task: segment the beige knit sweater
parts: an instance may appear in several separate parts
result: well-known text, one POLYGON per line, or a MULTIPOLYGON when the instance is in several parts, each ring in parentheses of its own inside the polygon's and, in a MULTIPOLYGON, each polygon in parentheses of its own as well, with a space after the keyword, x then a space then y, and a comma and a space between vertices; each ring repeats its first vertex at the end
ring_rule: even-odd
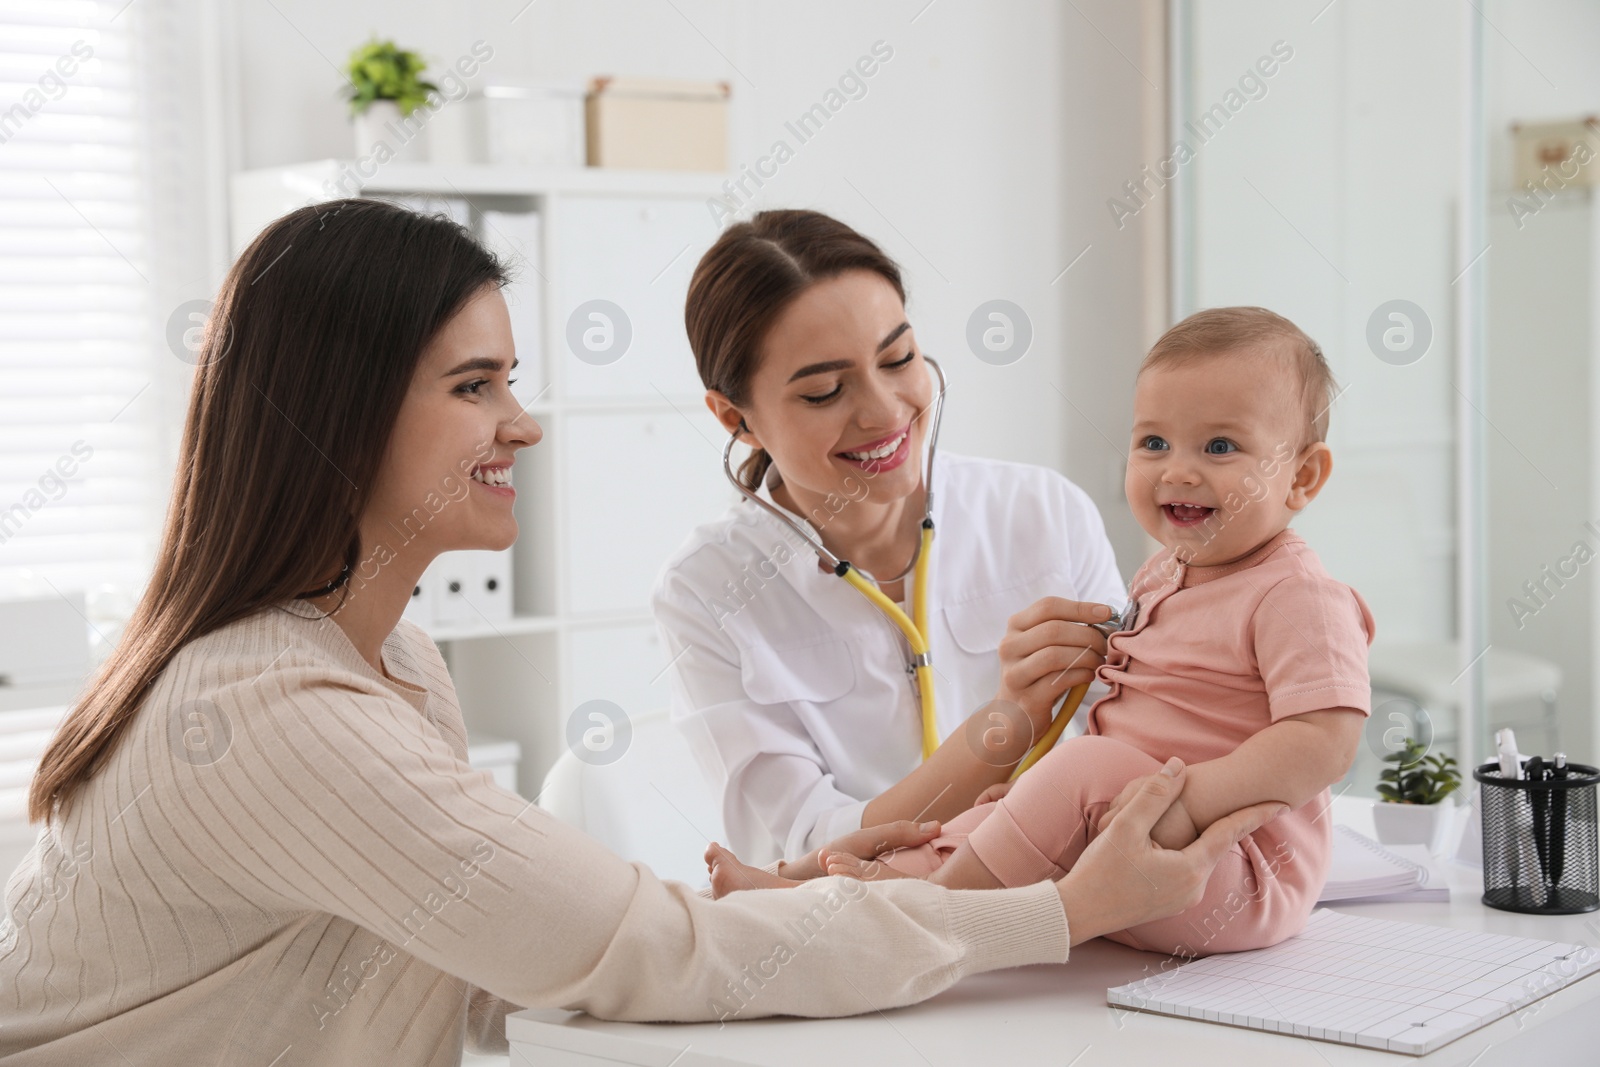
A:
POLYGON ((460 707, 438 651, 422 631, 404 621, 383 646, 387 679, 360 657, 337 625, 303 603, 286 603, 190 643, 160 677, 129 730, 63 819, 52 820, 7 885, 0 934, 0 1058, 9 1064, 435 1064, 456 1064, 464 1046, 504 1049, 503 1014, 519 1005, 572 1007, 610 1019, 659 1020, 847 1015, 920 1001, 978 970, 1067 959, 1065 914, 1053 884, 994 891, 950 891, 911 879, 871 885, 830 877, 789 892, 742 892, 715 902, 624 860, 468 766, 460 707))

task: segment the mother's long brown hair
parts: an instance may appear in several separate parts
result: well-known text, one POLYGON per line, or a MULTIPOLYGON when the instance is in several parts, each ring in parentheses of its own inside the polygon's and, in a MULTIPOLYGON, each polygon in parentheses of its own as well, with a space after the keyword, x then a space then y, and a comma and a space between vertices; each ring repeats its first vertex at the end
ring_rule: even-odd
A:
MULTIPOLYGON (((763 340, 780 313, 809 286, 852 270, 874 271, 890 283, 904 304, 906 296, 899 268, 875 243, 844 223, 817 211, 791 209, 763 211, 726 229, 699 262, 689 285, 685 312, 686 330, 704 387, 721 392, 735 406, 747 403, 749 382, 759 364, 763 340)), ((740 467, 739 478, 748 489, 758 488, 772 463, 766 451, 757 449, 740 467)))
POLYGON ((271 223, 234 263, 221 288, 198 359, 168 512, 150 581, 112 653, 70 711, 45 752, 29 794, 29 820, 42 821, 68 806, 75 792, 113 750, 153 682, 186 643, 268 606, 317 589, 358 561, 361 548, 358 527, 421 352, 440 328, 484 286, 504 284, 505 268, 458 224, 377 201, 350 199, 301 208, 271 223))

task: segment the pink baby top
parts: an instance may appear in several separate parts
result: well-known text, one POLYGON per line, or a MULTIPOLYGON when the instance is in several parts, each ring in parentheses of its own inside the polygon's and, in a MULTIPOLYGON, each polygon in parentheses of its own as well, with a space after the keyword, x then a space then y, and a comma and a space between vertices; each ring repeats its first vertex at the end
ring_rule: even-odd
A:
POLYGON ((1328 708, 1351 707, 1371 714, 1367 654, 1375 627, 1369 607, 1354 589, 1329 577, 1304 539, 1287 529, 1244 558, 1227 565, 1195 568, 1176 561, 1169 549, 1154 555, 1136 574, 1129 593, 1139 606, 1133 628, 1110 636, 1107 658, 1096 674, 1111 690, 1090 709, 1087 731, 1123 740, 1162 760, 1174 754, 1191 763, 1223 757, 1250 736, 1285 717, 1328 708))

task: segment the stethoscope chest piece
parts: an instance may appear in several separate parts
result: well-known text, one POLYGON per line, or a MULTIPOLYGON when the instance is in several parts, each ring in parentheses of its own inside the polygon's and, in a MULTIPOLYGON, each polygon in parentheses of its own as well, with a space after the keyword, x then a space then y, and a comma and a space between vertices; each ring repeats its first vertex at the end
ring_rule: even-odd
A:
POLYGON ((1115 633, 1132 630, 1136 627, 1140 612, 1140 605, 1136 599, 1130 598, 1127 603, 1121 611, 1113 609, 1111 617, 1103 622, 1090 624, 1093 628, 1098 630, 1104 635, 1108 637, 1115 633))

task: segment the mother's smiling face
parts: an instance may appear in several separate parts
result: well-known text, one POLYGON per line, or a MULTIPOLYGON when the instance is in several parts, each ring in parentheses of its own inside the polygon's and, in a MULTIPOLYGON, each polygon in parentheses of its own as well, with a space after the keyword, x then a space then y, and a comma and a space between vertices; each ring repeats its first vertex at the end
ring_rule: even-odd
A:
POLYGON ((518 528, 512 505, 515 497, 511 472, 516 450, 538 443, 543 432, 510 392, 516 361, 506 302, 497 286, 485 286, 442 326, 422 352, 399 410, 362 524, 367 544, 403 542, 416 567, 425 566, 436 554, 453 549, 503 549, 513 544, 518 528))
POLYGON ((863 483, 869 483, 871 497, 878 502, 904 498, 918 489, 921 479, 920 455, 927 431, 926 414, 936 392, 897 291, 879 272, 858 269, 816 282, 800 293, 779 313, 763 338, 743 403, 736 405, 718 390, 707 391, 708 403, 729 433, 747 427, 745 441, 768 452, 795 502, 806 512, 830 494, 861 500, 863 483))

